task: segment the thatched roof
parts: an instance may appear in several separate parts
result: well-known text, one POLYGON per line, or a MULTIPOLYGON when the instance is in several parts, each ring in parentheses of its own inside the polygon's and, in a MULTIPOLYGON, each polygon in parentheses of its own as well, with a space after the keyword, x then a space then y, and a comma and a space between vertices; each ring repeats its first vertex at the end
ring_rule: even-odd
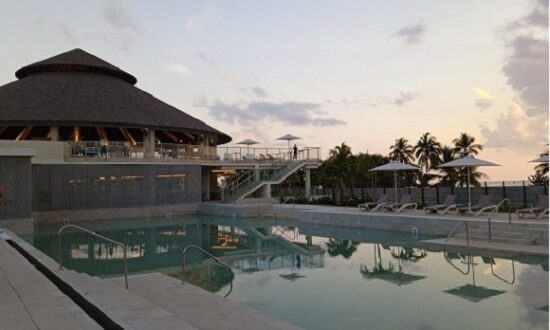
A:
POLYGON ((213 133, 218 135, 218 143, 222 144, 231 141, 230 137, 176 108, 157 99, 148 93, 134 86, 137 80, 134 76, 80 49, 75 49, 70 51, 19 69, 16 74, 19 80, 0 86, 0 123, 7 125, 47 125, 114 126, 139 127, 203 133, 213 133))

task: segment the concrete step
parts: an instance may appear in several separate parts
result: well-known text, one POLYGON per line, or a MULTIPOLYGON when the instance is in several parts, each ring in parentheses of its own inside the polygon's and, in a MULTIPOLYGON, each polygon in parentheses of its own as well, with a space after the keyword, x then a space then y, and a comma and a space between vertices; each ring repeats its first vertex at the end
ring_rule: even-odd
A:
MULTIPOLYGON (((527 245, 532 245, 535 243, 534 240, 524 239, 520 238, 516 238, 500 237, 492 235, 491 238, 491 242, 502 243, 512 244, 527 245)), ((471 233, 469 237, 471 241, 481 241, 488 242, 489 240, 488 235, 472 235, 471 233)), ((466 234, 458 234, 453 237, 455 238, 465 240, 467 239, 466 234)))

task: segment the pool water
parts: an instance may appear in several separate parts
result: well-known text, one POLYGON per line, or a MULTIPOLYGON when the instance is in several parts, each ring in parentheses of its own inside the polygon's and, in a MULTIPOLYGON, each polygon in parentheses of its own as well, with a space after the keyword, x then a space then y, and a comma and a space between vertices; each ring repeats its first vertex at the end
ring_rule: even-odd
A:
MULTIPOLYGON (((463 250, 443 252, 441 247, 430 246, 422 242, 426 237, 413 237, 409 234, 335 227, 293 227, 283 221, 205 217, 188 217, 180 219, 160 219, 88 222, 78 224, 128 245, 128 268, 131 273, 158 271, 182 279, 182 251, 185 246, 194 244, 217 256, 231 267, 233 274, 197 250, 190 250, 186 258, 186 280, 207 290, 309 329, 548 329, 548 257, 512 256, 500 253, 468 254, 463 250)), ((62 255, 64 267, 102 277, 121 275, 122 269, 122 250, 80 232, 68 231, 63 234, 62 255)), ((26 238, 36 247, 52 257, 56 257, 56 240, 58 225, 36 225, 34 235, 26 238)))

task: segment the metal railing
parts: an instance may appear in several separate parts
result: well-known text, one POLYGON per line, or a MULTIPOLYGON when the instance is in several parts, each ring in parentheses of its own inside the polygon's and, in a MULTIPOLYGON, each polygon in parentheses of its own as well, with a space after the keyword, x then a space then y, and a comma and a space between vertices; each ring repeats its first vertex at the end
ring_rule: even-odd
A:
MULTIPOLYGON (((236 276, 231 268, 231 267, 222 261, 217 257, 210 253, 204 249, 196 245, 192 244, 186 246, 183 250, 182 255, 182 278, 186 277, 185 276, 186 255, 188 250, 191 249, 196 249, 205 254, 222 266, 228 269, 231 273, 232 277, 236 276)), ((229 292, 224 295, 224 297, 226 297, 232 292, 233 286, 233 278, 230 283, 230 287, 229 292)))
POLYGON ((57 249, 59 268, 59 270, 62 270, 62 254, 61 250, 62 242, 62 235, 61 235, 63 231, 70 228, 75 229, 81 231, 110 243, 121 247, 123 251, 124 273, 125 284, 125 288, 128 289, 128 276, 127 259, 126 246, 121 242, 116 241, 103 236, 85 228, 75 225, 68 224, 63 226, 58 230, 57 249))
POLYGON ((122 158, 133 160, 151 159, 164 160, 209 160, 231 162, 263 162, 270 163, 280 161, 301 160, 321 161, 321 147, 304 147, 294 155, 291 150, 284 148, 258 148, 236 147, 222 147, 218 146, 170 143, 148 143, 138 142, 134 143, 123 141, 65 141, 64 156, 68 158, 101 158, 106 159, 111 158, 118 159, 122 158))
MULTIPOLYGON (((490 262, 490 264, 491 274, 502 281, 510 285, 514 284, 516 276, 515 275, 515 266, 513 258, 511 261, 512 265, 512 279, 510 280, 505 279, 494 272, 493 262, 490 262)), ((492 255, 490 258, 492 259, 492 255)))
POLYGON ((451 266, 464 275, 465 275, 469 274, 470 270, 470 265, 472 257, 471 255, 467 256, 467 269, 468 270, 464 271, 455 265, 451 260, 448 255, 447 248, 447 244, 449 240, 457 229, 461 226, 460 225, 464 224, 466 233, 467 245, 467 249, 469 254, 470 248, 470 243, 469 226, 467 222, 465 221, 461 221, 457 224, 456 224, 446 238, 444 242, 444 257, 445 259, 451 266))

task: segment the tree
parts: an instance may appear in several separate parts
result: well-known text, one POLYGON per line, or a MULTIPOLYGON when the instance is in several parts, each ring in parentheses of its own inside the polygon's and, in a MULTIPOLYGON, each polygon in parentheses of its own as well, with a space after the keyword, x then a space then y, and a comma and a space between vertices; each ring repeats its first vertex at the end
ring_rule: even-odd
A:
POLYGON ((391 160, 397 161, 409 164, 413 162, 415 158, 413 154, 414 152, 413 146, 411 146, 406 138, 400 138, 396 139, 394 144, 390 146, 390 151, 389 156, 391 160))
POLYGON ((475 143, 475 137, 471 136, 466 133, 461 133, 459 137, 453 140, 455 151, 463 157, 471 155, 478 155, 479 152, 483 150, 483 145, 475 143))
POLYGON ((435 137, 426 132, 422 135, 417 143, 414 147, 415 157, 417 158, 419 166, 424 169, 424 173, 427 174, 432 167, 432 159, 438 155, 441 151, 441 144, 437 141, 435 137))
POLYGON ((438 156, 432 156, 432 163, 439 173, 440 181, 441 186, 454 186, 458 179, 458 171, 456 168, 448 167, 436 167, 438 166, 456 159, 456 153, 454 148, 447 146, 443 146, 438 156))
POLYGON ((353 164, 354 158, 352 153, 351 148, 344 143, 330 150, 329 158, 331 166, 333 167, 332 170, 336 175, 338 179, 337 183, 338 187, 337 201, 339 204, 341 197, 340 195, 345 185, 346 178, 350 184, 352 191, 352 197, 353 195, 353 190, 354 186, 352 168, 353 170, 353 164))
MULTIPOLYGON (((483 145, 475 143, 475 137, 471 136, 466 133, 461 133, 459 137, 453 140, 456 154, 457 153, 463 157, 473 155, 478 155, 483 149, 483 145)), ((477 187, 481 185, 480 179, 485 178, 489 178, 483 173, 478 171, 476 167, 470 167, 470 182, 472 185, 477 187)), ((461 186, 467 185, 468 176, 466 167, 462 169, 458 170, 458 184, 461 186)))
POLYGON ((334 239, 330 239, 326 244, 327 248, 327 253, 332 257, 340 255, 346 259, 348 259, 355 253, 360 242, 356 241, 346 240, 334 239))
POLYGON ((415 155, 418 161, 418 164, 423 171, 418 178, 419 184, 421 186, 426 186, 429 182, 438 176, 429 173, 433 165, 432 160, 440 154, 441 150, 441 145, 433 135, 432 137, 428 131, 422 135, 417 143, 414 147, 415 155))
MULTIPOLYGON (((548 175, 549 169, 549 163, 547 162, 543 162, 535 166, 534 170, 536 170, 534 174, 530 176, 528 176, 528 180, 535 185, 547 185, 549 181, 548 175)), ((549 153, 548 150, 540 154, 541 158, 545 156, 548 157, 549 153)))

